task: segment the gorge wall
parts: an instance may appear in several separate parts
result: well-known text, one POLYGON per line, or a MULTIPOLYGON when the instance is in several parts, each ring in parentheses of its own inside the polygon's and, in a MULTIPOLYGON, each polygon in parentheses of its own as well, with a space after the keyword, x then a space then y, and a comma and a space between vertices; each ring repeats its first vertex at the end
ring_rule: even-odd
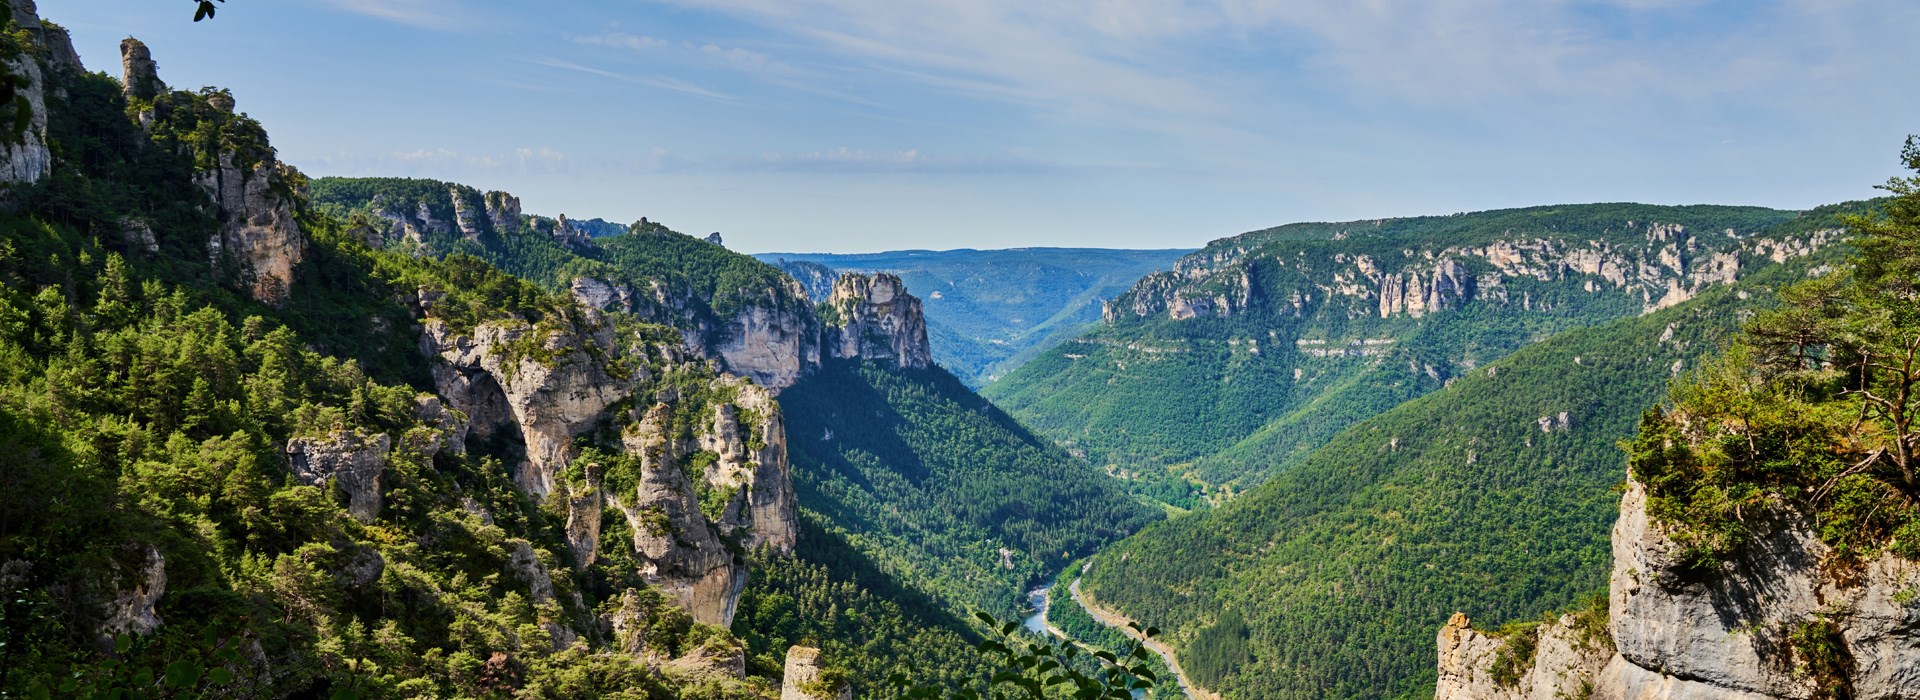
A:
POLYGON ((1543 627, 1531 652, 1496 635, 1472 629, 1464 615, 1456 615, 1439 634, 1439 677, 1435 700, 1547 699, 1567 697, 1644 700, 1757 700, 1826 698, 1897 699, 1920 697, 1920 566, 1885 553, 1857 568, 1838 566, 1807 520, 1785 520, 1718 570, 1702 572, 1685 568, 1676 556, 1678 549, 1648 515, 1645 488, 1630 482, 1612 535, 1613 563, 1604 634, 1582 639, 1572 614, 1543 627))
POLYGON ((1104 313, 1107 320, 1161 316, 1177 319, 1236 316, 1257 306, 1269 313, 1295 316, 1321 312, 1353 318, 1419 317, 1457 309, 1475 300, 1551 312, 1554 302, 1540 296, 1539 284, 1573 286, 1586 295, 1623 295, 1650 312, 1688 300, 1709 286, 1733 282, 1741 270, 1763 260, 1776 263, 1808 254, 1833 239, 1837 231, 1822 231, 1799 237, 1761 237, 1733 229, 1700 232, 1678 223, 1627 221, 1599 236, 1516 233, 1479 245, 1449 245, 1369 239, 1364 223, 1332 225, 1346 227, 1320 240, 1264 240, 1255 234, 1219 242, 1176 263, 1173 270, 1144 278, 1130 291, 1108 303, 1104 313), (1288 255, 1272 254, 1283 244, 1288 255))

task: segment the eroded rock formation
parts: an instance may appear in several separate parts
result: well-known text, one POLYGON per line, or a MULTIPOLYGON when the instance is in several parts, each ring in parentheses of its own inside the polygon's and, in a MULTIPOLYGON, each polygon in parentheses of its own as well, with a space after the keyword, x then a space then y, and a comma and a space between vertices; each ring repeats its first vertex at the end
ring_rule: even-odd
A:
POLYGON ((1608 606, 1609 651, 1598 656, 1549 641, 1566 637, 1559 625, 1546 631, 1528 681, 1509 688, 1489 683, 1491 665, 1500 641, 1451 622, 1440 634, 1440 677, 1436 700, 1579 697, 1643 700, 1781 700, 1823 697, 1817 688, 1844 688, 1846 698, 1905 699, 1920 697, 1920 602, 1915 601, 1920 567, 1887 553, 1858 567, 1836 567, 1810 521, 1784 520, 1717 570, 1693 571, 1678 561, 1677 548, 1649 516, 1644 487, 1630 482, 1612 536, 1614 562, 1608 606), (1822 655, 1827 676, 1816 678, 1809 654, 1822 655), (1590 693, 1552 694, 1569 688, 1590 689, 1590 693))
MULTIPOLYGON (((600 525, 605 508, 612 507, 628 521, 633 538, 629 545, 643 565, 640 574, 704 623, 729 624, 747 576, 742 550, 763 546, 791 552, 797 532, 797 507, 791 484, 783 423, 771 391, 737 376, 718 375, 689 395, 686 386, 662 392, 652 385, 648 361, 665 364, 661 372, 706 372, 676 349, 630 347, 599 312, 582 308, 577 315, 540 322, 492 321, 463 333, 431 315, 423 324, 422 349, 438 359, 433 372, 441 394, 472 421, 470 429, 477 434, 517 436, 525 451, 514 478, 523 491, 534 497, 559 496, 567 509, 567 536, 575 567, 592 566, 604 545, 600 525), (619 434, 619 461, 579 461, 582 441, 607 432, 619 434), (675 432, 674 412, 697 407, 711 417, 685 434, 675 432)), ((432 309, 433 295, 425 294, 425 307, 432 309)))
POLYGON ((904 283, 896 276, 885 273, 870 275, 846 272, 836 283, 827 304, 833 317, 826 319, 830 336, 828 346, 836 357, 865 359, 892 363, 904 368, 925 368, 932 364, 921 300, 907 293, 904 283))
POLYGON ((834 683, 824 678, 824 669, 820 662, 821 650, 814 647, 796 645, 790 648, 786 655, 782 680, 781 700, 852 700, 851 688, 843 683, 834 683))
MULTIPOLYGON (((18 133, 0 134, 0 189, 15 184, 37 182, 49 175, 53 166, 52 157, 46 142, 47 114, 46 95, 48 70, 58 70, 63 64, 77 69, 79 62, 65 31, 46 27, 38 17, 33 3, 29 0, 11 0, 12 26, 26 31, 38 48, 49 56, 45 64, 30 52, 8 59, 0 66, 17 79, 15 93, 28 111, 26 122, 18 133)), ((10 115, 6 122, 13 123, 10 115)))
POLYGON ((1417 317, 1458 309, 1474 301, 1518 306, 1527 311, 1551 311, 1553 306, 1534 297, 1540 283, 1570 286, 1586 294, 1626 294, 1649 311, 1683 303, 1711 286, 1732 283, 1748 262, 1763 259, 1779 262, 1810 253, 1834 239, 1837 231, 1818 231, 1809 235, 1759 238, 1731 231, 1695 232, 1675 224, 1623 221, 1624 240, 1582 240, 1546 235, 1518 235, 1484 244, 1401 250, 1398 254, 1323 253, 1286 255, 1248 243, 1213 246, 1179 260, 1171 271, 1149 275, 1104 307, 1106 320, 1164 315, 1174 319, 1233 316, 1257 305, 1271 313, 1299 316, 1322 308, 1354 318, 1368 315, 1417 317))
POLYGON ((348 510, 354 517, 368 522, 378 516, 382 504, 381 479, 386 467, 391 441, 386 433, 367 435, 357 431, 337 430, 323 438, 297 438, 289 441, 286 449, 289 465, 296 477, 309 485, 324 486, 331 481, 339 486, 349 498, 348 510))

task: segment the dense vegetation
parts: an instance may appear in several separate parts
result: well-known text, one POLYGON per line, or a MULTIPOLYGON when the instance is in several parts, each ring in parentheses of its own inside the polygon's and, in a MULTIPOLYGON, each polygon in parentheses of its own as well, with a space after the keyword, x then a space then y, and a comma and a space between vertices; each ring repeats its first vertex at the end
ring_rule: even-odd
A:
POLYGON ((1037 355, 1083 332, 1101 317, 1102 302, 1122 292, 1142 275, 1165 269, 1187 250, 1136 250, 1027 248, 1006 250, 913 250, 860 254, 769 253, 757 255, 761 260, 782 265, 804 279, 804 272, 792 268, 809 264, 849 272, 886 272, 899 275, 924 302, 934 360, 971 386, 981 387, 1037 355))
MULTIPOLYGON (((1693 231, 1700 250, 1729 249, 1755 234, 1777 236, 1802 223, 1794 212, 1742 207, 1660 207, 1622 204, 1552 207, 1337 224, 1297 224, 1214 242, 1184 262, 1213 273, 1152 275, 1115 300, 1117 319, 1041 355, 982 391, 1022 421, 1093 461, 1136 481, 1139 492, 1185 508, 1241 492, 1295 465, 1345 428, 1457 379, 1530 343, 1567 331, 1641 313, 1649 303, 1640 291, 1620 291, 1563 268, 1542 278, 1508 274, 1497 294, 1487 291, 1462 307, 1417 318, 1403 313, 1382 319, 1372 299, 1359 303, 1328 294, 1359 256, 1388 262, 1502 241, 1551 240, 1562 250, 1589 245, 1653 256, 1648 222, 1682 225, 1693 231), (1176 321, 1160 310, 1137 317, 1130 308, 1163 309, 1170 291, 1246 299, 1225 318, 1211 313, 1176 321)), ((1470 274, 1485 275, 1493 270, 1477 258, 1461 256, 1470 274)))
MULTIPOLYGON (((1849 216, 1857 252, 1839 272, 1792 286, 1781 294, 1782 305, 1756 318, 1729 355, 1674 387, 1672 405, 1647 412, 1631 449, 1633 475, 1649 488, 1649 513, 1668 525, 1690 563, 1711 568, 1781 518, 1808 518, 1841 562, 1860 563, 1887 551, 1908 559, 1920 559, 1920 177, 1895 178, 1884 187, 1894 194, 1881 213, 1849 216)), ((1906 167, 1920 174, 1920 140, 1910 138, 1902 155, 1906 167)))
MULTIPOLYGON (((190 178, 209 156, 271 158, 257 124, 222 110, 219 91, 173 92, 132 108, 154 111, 153 139, 176 140, 183 148, 145 147, 116 83, 98 75, 60 75, 49 140, 61 168, 46 182, 12 191, 24 214, 0 214, 0 464, 0 644, 0 686, 10 695, 34 688, 64 697, 125 689, 192 693, 214 684, 242 696, 488 696, 573 697, 622 691, 630 697, 726 697, 759 692, 753 684, 658 675, 635 659, 556 649, 553 624, 576 612, 535 596, 511 558, 525 550, 551 575, 557 597, 602 598, 597 582, 570 577, 552 552, 565 551, 555 513, 518 495, 497 452, 428 449, 434 431, 417 416, 424 364, 398 334, 396 290, 430 289, 446 295, 438 309, 455 325, 509 317, 533 321, 564 311, 567 303, 468 257, 437 262, 371 251, 328 217, 302 212, 314 254, 301 266, 291 313, 258 304, 216 283, 231 278, 208 262, 209 204, 190 178), (377 519, 352 518, 338 490, 301 484, 283 467, 288 440, 302 436, 399 435, 383 476, 385 503, 377 519), (163 569, 166 583, 153 611, 166 623, 151 635, 133 634, 117 600, 163 569), (152 249, 126 233, 129 219, 143 222, 155 236, 152 249)), ((726 631, 697 624, 655 595, 636 602, 649 609, 647 643, 664 656, 738 645, 726 631)))
POLYGON ((1755 273, 1740 289, 1718 289, 1672 309, 1554 336, 1341 432, 1324 446, 1262 486, 1216 509, 1160 523, 1095 558, 1082 587, 1133 617, 1166 628, 1188 669, 1228 697, 1295 698, 1417 697, 1432 692, 1431 631, 1457 609, 1490 621, 1529 618, 1546 609, 1565 607, 1604 581, 1621 458, 1615 443, 1631 435, 1641 410, 1659 400, 1674 370, 1695 366, 1737 328, 1740 314, 1793 272, 1777 268, 1755 273))
POLYGON ((487 215, 489 202, 498 211, 507 195, 435 180, 406 178, 319 178, 310 184, 316 207, 353 223, 356 229, 374 238, 386 237, 406 221, 421 229, 418 241, 384 240, 383 246, 441 256, 458 252, 482 258, 510 273, 554 290, 565 290, 576 278, 587 277, 636 289, 635 312, 651 321, 718 333, 746 307, 760 305, 800 308, 806 306, 800 290, 778 269, 694 237, 672 231, 657 222, 638 221, 619 235, 589 236, 604 231, 604 222, 567 222, 592 243, 574 245, 555 234, 558 219, 524 215, 497 222, 487 215), (461 221, 478 234, 465 235, 461 221))
POLYGON ((1140 529, 1154 516, 1093 469, 1029 432, 941 369, 899 370, 867 362, 835 361, 782 394, 801 506, 844 529, 849 543, 892 577, 956 610, 983 610, 1011 618, 1026 587, 1103 545, 1140 529))

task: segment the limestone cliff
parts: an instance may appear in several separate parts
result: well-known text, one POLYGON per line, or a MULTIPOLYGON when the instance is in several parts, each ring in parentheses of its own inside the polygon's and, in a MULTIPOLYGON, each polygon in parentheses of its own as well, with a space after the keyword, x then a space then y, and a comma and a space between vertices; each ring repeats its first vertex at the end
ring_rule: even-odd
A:
POLYGON ((821 650, 815 647, 793 646, 787 652, 782 680, 781 700, 852 700, 851 688, 843 683, 836 683, 825 677, 825 670, 820 663, 821 650))
POLYGON ((1770 532, 1715 571, 1688 570, 1676 557, 1678 549, 1648 515, 1645 488, 1630 482, 1612 535, 1614 561, 1608 605, 1610 650, 1599 655, 1547 639, 1565 639, 1565 632, 1550 629, 1530 660, 1533 670, 1516 686, 1500 686, 1489 681, 1499 641, 1465 627, 1462 615, 1440 633, 1440 679, 1435 700, 1580 697, 1641 700, 1761 700, 1830 697, 1909 699, 1920 696, 1920 567, 1887 553, 1858 567, 1838 566, 1808 520, 1790 519, 1775 522, 1770 532))
POLYGON ((53 160, 46 141, 48 72, 64 70, 78 70, 79 62, 65 30, 41 21, 31 0, 11 0, 11 27, 23 31, 30 41, 11 55, 0 55, 0 68, 16 80, 14 93, 18 97, 11 110, 26 109, 26 119, 19 133, 0 134, 0 192, 13 184, 38 182, 52 172, 53 160))
POLYGON ((170 92, 159 76, 149 48, 131 36, 121 42, 124 95, 160 148, 179 148, 193 157, 197 170, 193 180, 210 199, 220 227, 207 241, 208 258, 216 270, 238 274, 231 281, 259 301, 278 306, 286 301, 294 279, 294 270, 307 256, 308 239, 295 220, 296 188, 305 178, 277 159, 260 123, 236 111, 231 93, 206 87, 198 93, 170 92), (209 132, 218 137, 182 136, 209 132))
POLYGON ((831 295, 825 303, 829 340, 827 344, 833 356, 848 359, 858 358, 890 363, 903 368, 925 368, 932 365, 931 354, 921 300, 907 293, 904 283, 896 276, 885 273, 870 275, 846 272, 835 284, 831 295))
POLYGON ((736 376, 717 375, 678 346, 653 346, 634 337, 620 337, 602 311, 574 306, 535 322, 518 319, 495 320, 462 331, 432 313, 439 297, 423 291, 423 350, 437 360, 432 371, 440 394, 470 421, 475 436, 516 438, 524 453, 514 471, 515 483, 532 498, 557 497, 567 513, 567 535, 575 567, 592 566, 604 546, 629 546, 641 563, 640 578, 663 591, 701 622, 729 624, 748 573, 741 551, 763 546, 790 552, 797 536, 797 512, 780 412, 770 391, 736 376), (626 518, 631 542, 605 541, 600 525, 607 507, 626 518), (584 448, 594 449, 595 459, 582 459, 584 448), (705 416, 689 425, 684 415, 705 416))
POLYGON ((1162 316, 1174 319, 1235 316, 1257 308, 1276 315, 1332 314, 1350 319, 1366 316, 1415 318, 1456 309, 1475 301, 1546 313, 1580 295, 1607 303, 1606 295, 1622 295, 1648 312, 1683 302, 1713 285, 1730 283, 1746 268, 1761 260, 1776 262, 1807 254, 1833 239, 1835 232, 1823 231, 1797 237, 1760 237, 1734 230, 1694 231, 1676 223, 1622 221, 1605 236, 1577 237, 1558 233, 1509 231, 1498 239, 1470 245, 1395 244, 1391 238, 1366 236, 1366 222, 1357 222, 1320 240, 1265 239, 1255 234, 1219 241, 1178 261, 1173 270, 1148 276, 1105 306, 1107 321, 1162 316))

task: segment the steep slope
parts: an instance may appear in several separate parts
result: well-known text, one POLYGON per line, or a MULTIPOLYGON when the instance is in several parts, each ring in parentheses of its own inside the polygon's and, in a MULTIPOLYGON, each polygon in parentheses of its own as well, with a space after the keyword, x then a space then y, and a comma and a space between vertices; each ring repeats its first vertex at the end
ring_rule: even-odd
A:
POLYGON ((766 253, 755 257, 776 264, 803 281, 821 276, 816 268, 868 273, 883 272, 898 275, 925 299, 936 361, 974 388, 987 384, 1034 356, 1073 337, 1098 320, 1102 304, 1148 274, 1166 269, 1187 250, 1150 250, 1027 248, 1002 250, 896 251, 862 254, 766 253))
MULTIPOLYGON (((1630 435, 1641 410, 1659 400, 1667 381, 1716 349, 1760 291, 1794 274, 1774 265, 1735 289, 1717 288, 1673 307, 1535 343, 1344 431, 1261 487, 1215 509, 1161 523, 1096 557, 1082 589, 1100 602, 1168 631, 1185 667, 1203 684, 1229 698, 1415 697, 1431 691, 1432 671, 1421 659, 1432 628, 1457 608, 1495 619, 1525 617, 1545 608, 1565 605, 1605 580, 1605 533, 1620 472, 1615 442, 1630 435)), ((1802 230, 1827 228, 1830 212, 1801 221, 1802 230)))
POLYGON ((794 438, 793 458, 799 476, 802 506, 843 530, 851 544, 910 586, 957 609, 981 609, 1009 618, 1027 587, 1104 544, 1133 533, 1151 520, 1151 512, 1124 496, 1114 482, 1023 428, 939 367, 897 372, 871 362, 834 361, 781 396, 794 438))
POLYGON ((943 680, 978 679, 961 660, 973 634, 970 611, 982 609, 1011 615, 1025 586, 1101 545, 1138 529, 1152 515, 1094 469, 1027 432, 933 364, 924 305, 896 275, 815 272, 807 278, 819 303, 810 303, 801 282, 747 256, 643 220, 625 233, 591 238, 578 235, 571 220, 524 214, 511 195, 437 181, 329 178, 314 182, 314 196, 369 243, 395 253, 432 258, 470 253, 567 293, 589 308, 674 326, 689 349, 776 392, 789 436, 805 436, 809 449, 794 453, 801 519, 823 535, 822 543, 797 545, 798 562, 773 564, 784 575, 745 584, 755 616, 734 626, 747 641, 750 665, 772 673, 787 644, 806 640, 824 650, 827 667, 845 672, 861 692, 874 691, 893 670, 935 675, 943 680), (856 608, 872 612, 875 627, 847 626, 790 611, 802 602, 814 611, 856 608), (857 646, 822 635, 853 630, 860 635, 888 634, 857 646), (909 663, 917 657, 954 660, 938 670, 909 663))
POLYGON ((1104 325, 1029 362, 983 391, 1021 420, 1095 461, 1143 481, 1160 497, 1182 503, 1186 480, 1217 488, 1216 496, 1244 489, 1290 467, 1347 426, 1470 373, 1526 344, 1566 331, 1665 307, 1742 276, 1741 271, 1805 253, 1822 234, 1772 229, 1798 215, 1760 208, 1611 205, 1564 206, 1336 224, 1297 224, 1216 241, 1108 303, 1104 325))
POLYGON ((1612 570, 1604 608, 1488 633, 1470 628, 1466 614, 1456 614, 1440 632, 1438 700, 1554 698, 1566 690, 1599 698, 1695 699, 1911 698, 1920 690, 1920 588, 1920 469, 1916 355, 1920 344, 1920 141, 1910 137, 1901 158, 1914 176, 1890 180, 1880 213, 1848 219, 1856 252, 1835 272, 1780 291, 1780 305, 1755 317, 1725 356, 1674 385, 1666 403, 1643 413, 1637 437, 1625 445, 1630 473, 1612 533, 1612 570))
POLYGON ((689 356, 675 330, 583 307, 463 256, 436 262, 380 252, 305 203, 302 175, 276 161, 261 125, 236 112, 226 91, 167 91, 144 44, 123 42, 123 82, 60 62, 62 32, 16 3, 11 18, 34 31, 5 34, 10 54, 38 62, 48 166, 14 181, 0 227, 0 460, 8 488, 0 495, 0 585, 5 591, 5 693, 37 696, 222 693, 243 696, 581 696, 611 693, 770 698, 776 682, 745 675, 742 642, 727 631, 747 572, 747 550, 777 560, 793 548, 798 528, 779 412, 769 392, 689 356), (304 337, 300 328, 345 320, 333 332, 304 337))

